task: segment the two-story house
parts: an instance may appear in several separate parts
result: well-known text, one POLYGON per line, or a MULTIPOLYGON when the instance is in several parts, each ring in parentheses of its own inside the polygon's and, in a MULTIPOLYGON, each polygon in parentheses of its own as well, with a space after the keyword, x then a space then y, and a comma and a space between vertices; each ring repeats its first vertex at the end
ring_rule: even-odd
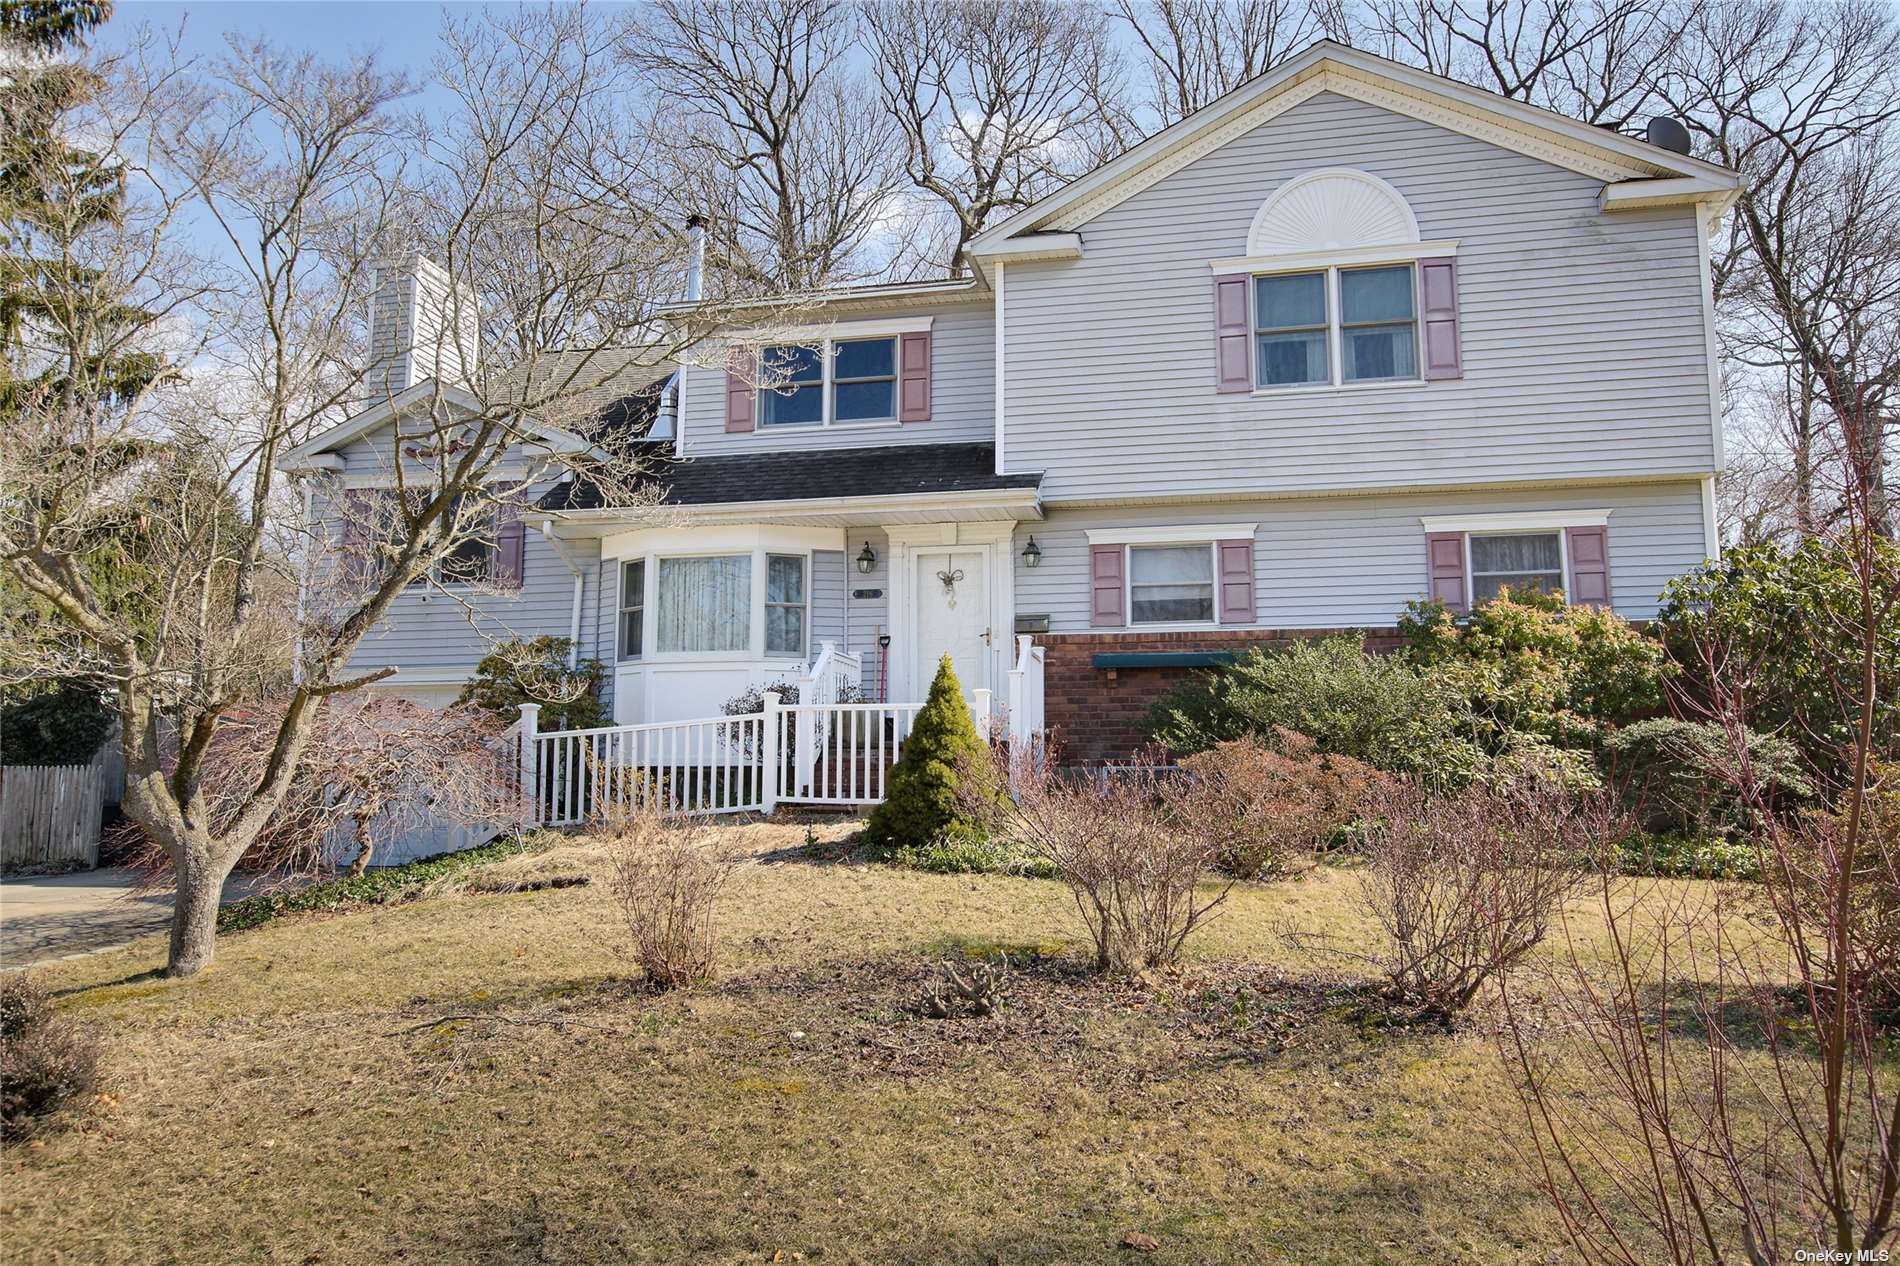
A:
MULTIPOLYGON (((1000 688, 1020 632, 1046 650, 1046 718, 1075 760, 1126 752, 1148 703, 1192 665, 1232 648, 1323 630, 1390 631, 1405 602, 1430 595, 1461 608, 1508 585, 1541 584, 1637 618, 1653 615, 1663 583, 1716 551, 1714 477, 1722 462, 1708 236, 1738 187, 1734 174, 1660 144, 1608 131, 1330 43, 1319 43, 980 236, 964 279, 843 289, 813 297, 794 328, 736 329, 667 384, 669 526, 647 527, 592 489, 567 483, 542 494, 509 561, 520 589, 486 611, 497 630, 574 635, 611 669, 612 712, 620 723, 713 715, 743 687, 796 677, 827 639, 859 657, 869 698, 920 700, 938 656, 950 653, 967 688, 1000 688)), ((421 594, 403 599, 358 661, 398 665, 395 688, 446 691, 466 676, 482 648, 470 629, 433 629, 421 594)))

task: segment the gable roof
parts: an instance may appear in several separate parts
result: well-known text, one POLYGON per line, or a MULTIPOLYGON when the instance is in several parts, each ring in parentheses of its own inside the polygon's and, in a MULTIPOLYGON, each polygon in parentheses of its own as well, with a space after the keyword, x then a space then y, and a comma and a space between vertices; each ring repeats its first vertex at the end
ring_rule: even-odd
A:
MULTIPOLYGON (((588 449, 596 428, 623 430, 636 420, 649 427, 658 408, 660 392, 675 370, 673 364, 641 364, 638 352, 625 352, 613 358, 621 362, 599 374, 596 381, 572 391, 562 404, 580 422, 567 428, 527 420, 529 428, 556 451, 578 451, 588 449)), ((435 380, 430 377, 394 395, 382 399, 281 455, 278 468, 291 471, 321 469, 325 463, 320 458, 391 422, 408 409, 434 401, 438 388, 435 380)), ((445 384, 440 387, 440 398, 450 406, 470 414, 482 412, 482 401, 468 390, 445 384)), ((539 363, 533 372, 554 379, 567 372, 564 354, 554 354, 539 363)))
POLYGON ((1323 39, 979 235, 966 249, 973 258, 1025 258, 1047 241, 1051 250, 1073 250, 1075 229, 1199 158, 1323 92, 1331 92, 1414 117, 1603 181, 1612 188, 1635 183, 1646 196, 1606 198, 1606 205, 1653 205, 1665 201, 1732 201, 1740 179, 1726 168, 1654 146, 1648 142, 1323 39))

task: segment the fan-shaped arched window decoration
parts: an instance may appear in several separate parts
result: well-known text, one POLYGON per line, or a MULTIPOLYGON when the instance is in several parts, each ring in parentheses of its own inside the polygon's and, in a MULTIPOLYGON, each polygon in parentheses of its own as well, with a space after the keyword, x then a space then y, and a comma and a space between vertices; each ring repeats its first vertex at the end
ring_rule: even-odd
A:
POLYGON ((1337 168, 1308 172, 1286 183, 1267 198, 1253 219, 1248 238, 1248 255, 1255 256, 1320 253, 1360 247, 1399 245, 1421 240, 1417 221, 1406 201, 1391 185, 1374 175, 1353 169, 1337 168))

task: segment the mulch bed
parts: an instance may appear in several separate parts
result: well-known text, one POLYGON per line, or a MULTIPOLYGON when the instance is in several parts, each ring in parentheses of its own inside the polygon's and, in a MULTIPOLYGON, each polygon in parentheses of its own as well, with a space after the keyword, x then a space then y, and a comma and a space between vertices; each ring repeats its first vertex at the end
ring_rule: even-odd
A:
POLYGON ((1142 1068, 1275 1059, 1317 1042, 1336 1052, 1343 1037, 1369 1043, 1424 1026, 1407 1009, 1390 1004, 1367 982, 1297 976, 1272 967, 1240 963, 1204 963, 1135 975, 1097 975, 1072 958, 1032 956, 1012 963, 1004 1004, 992 1015, 928 1016, 921 1001, 940 970, 935 962, 919 958, 877 959, 827 965, 788 976, 738 976, 715 986, 718 994, 741 1001, 763 1021, 805 1025, 787 1032, 797 1058, 836 1061, 900 1076, 922 1076, 968 1064, 969 1060, 1055 1062, 1104 1074, 1116 1064, 1110 1048, 1135 1044, 1147 1052, 1142 1068))

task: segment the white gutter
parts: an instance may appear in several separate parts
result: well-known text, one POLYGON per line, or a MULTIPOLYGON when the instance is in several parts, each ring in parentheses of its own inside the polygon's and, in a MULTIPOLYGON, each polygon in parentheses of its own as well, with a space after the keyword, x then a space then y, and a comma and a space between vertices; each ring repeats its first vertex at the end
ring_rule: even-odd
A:
POLYGON ((570 623, 568 666, 570 670, 577 668, 580 649, 580 630, 583 607, 584 571, 574 561, 560 541, 552 532, 552 518, 543 518, 539 525, 539 531, 556 555, 574 576, 570 623))

